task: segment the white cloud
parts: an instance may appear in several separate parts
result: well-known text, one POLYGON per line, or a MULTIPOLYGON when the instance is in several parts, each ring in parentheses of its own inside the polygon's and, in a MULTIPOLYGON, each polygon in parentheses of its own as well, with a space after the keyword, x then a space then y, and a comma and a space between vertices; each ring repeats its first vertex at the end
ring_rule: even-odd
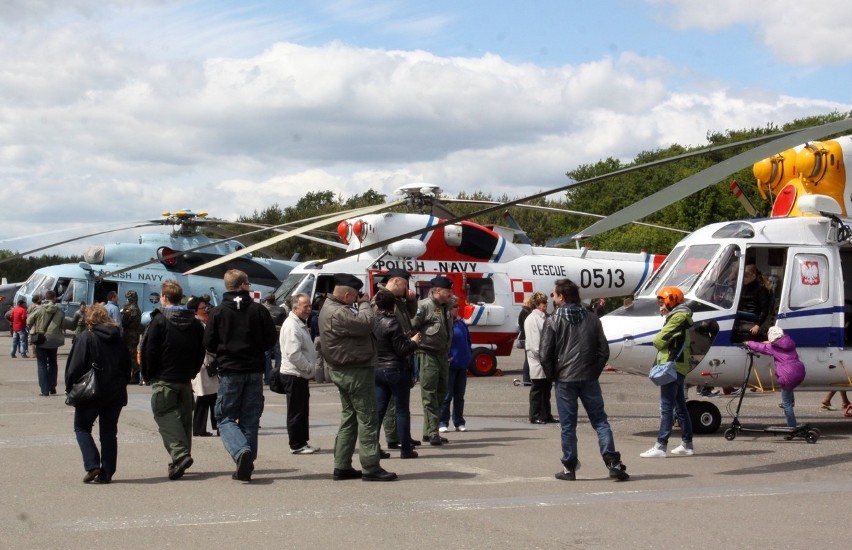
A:
POLYGON ((852 32, 852 10, 847 0, 826 0, 816 3, 793 0, 774 0, 770 2, 748 2, 740 0, 717 0, 711 3, 701 0, 645 0, 658 8, 658 17, 678 30, 699 29, 712 32, 723 30, 736 25, 755 27, 762 42, 778 58, 792 64, 810 65, 835 65, 852 62, 852 49, 848 44, 848 38, 852 32))
MULTIPOLYGON (((78 19, 60 28, 39 27, 34 13, 46 16, 57 8, 44 2, 28 15, 30 26, 0 38, 0 202, 5 205, 26 205, 6 210, 0 238, 11 232, 38 232, 69 223, 139 219, 177 208, 206 209, 215 217, 233 217, 277 203, 286 207, 308 192, 330 190, 348 197, 371 188, 389 195, 397 186, 414 181, 434 182, 450 194, 479 190, 513 197, 566 184, 565 172, 579 165, 612 156, 628 160, 641 151, 678 143, 691 146, 703 143, 707 132, 785 122, 807 115, 850 110, 852 106, 815 99, 786 97, 769 90, 737 90, 704 80, 662 59, 631 53, 552 68, 512 62, 491 53, 476 57, 443 57, 427 52, 357 48, 338 42, 312 47, 281 41, 248 55, 168 55, 136 48, 136 33, 125 43, 112 27, 78 19), (686 91, 671 93, 671 79, 687 80, 686 91)), ((95 4, 81 0, 71 6, 84 11, 95 4)), ((387 14, 361 15, 387 19, 387 14)))

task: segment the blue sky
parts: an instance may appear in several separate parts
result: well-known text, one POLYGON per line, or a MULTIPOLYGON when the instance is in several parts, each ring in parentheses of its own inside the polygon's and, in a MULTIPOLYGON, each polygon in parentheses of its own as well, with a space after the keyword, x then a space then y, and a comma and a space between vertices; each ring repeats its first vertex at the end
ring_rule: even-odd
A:
MULTIPOLYGON (((852 5, 842 0, 827 0, 816 7, 792 0, 763 2, 674 0, 427 2, 341 0, 337 1, 5 0, 0 9, 0 201, 27 206, 8 210, 0 241, 70 225, 144 218, 174 208, 206 209, 218 217, 237 217, 276 203, 288 207, 308 191, 331 190, 346 196, 371 188, 389 195, 399 185, 421 181, 440 184, 448 194, 476 190, 518 196, 565 184, 565 171, 610 156, 629 161, 639 152, 673 144, 701 145, 707 133, 785 123, 805 116, 852 109, 852 46, 852 5)), ((26 241, 11 241, 0 248, 27 248, 26 241)))

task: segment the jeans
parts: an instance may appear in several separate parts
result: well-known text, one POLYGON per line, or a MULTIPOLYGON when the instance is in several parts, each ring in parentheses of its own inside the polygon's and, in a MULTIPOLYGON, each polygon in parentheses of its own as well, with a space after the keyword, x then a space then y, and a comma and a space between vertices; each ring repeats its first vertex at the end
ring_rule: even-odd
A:
POLYGON ((386 415, 391 408, 395 411, 397 435, 400 446, 403 452, 410 452, 413 448, 410 430, 410 388, 411 372, 408 367, 402 368, 376 368, 375 373, 375 389, 379 422, 383 422, 386 415), (393 396, 393 407, 390 407, 393 396))
POLYGON ((657 442, 661 449, 666 449, 672 429, 674 416, 676 415, 680 424, 682 440, 687 443, 692 442, 693 436, 692 426, 686 403, 684 383, 685 376, 678 372, 677 380, 660 387, 661 400, 660 405, 661 416, 659 433, 657 442))
POLYGON ((793 408, 794 408, 795 402, 794 391, 790 390, 782 389, 781 395, 782 399, 782 406, 785 415, 787 426, 794 428, 797 426, 797 422, 793 408))
POLYGON ((264 408, 263 383, 263 372, 239 374, 220 374, 218 394, 215 408, 217 423, 221 439, 225 448, 236 462, 244 452, 251 452, 253 460, 257 459, 259 422, 264 408))
POLYGON ((23 356, 27 355, 28 348, 28 344, 27 339, 28 335, 26 329, 19 331, 14 331, 12 338, 11 351, 11 356, 15 357, 17 351, 23 356))
POLYGON ((578 398, 582 403, 589 418, 590 423, 597 433, 600 453, 607 464, 620 461, 620 455, 615 449, 613 434, 604 409, 604 401, 598 379, 578 382, 556 382, 556 400, 561 429, 562 463, 573 468, 578 459, 576 429, 578 413, 578 398))
POLYGON ((82 454, 84 468, 87 472, 97 467, 101 469, 100 479, 111 480, 117 466, 117 424, 123 406, 120 402, 106 405, 82 405, 75 407, 73 424, 77 441, 82 454), (99 422, 99 436, 101 447, 100 454, 91 433, 96 418, 99 422))
POLYGON ((55 392, 58 378, 57 355, 57 348, 45 348, 36 346, 36 354, 38 374, 38 381, 41 393, 47 396, 51 391, 55 392))
POLYGON ((192 434, 192 419, 193 403, 192 392, 190 383, 169 382, 154 380, 152 384, 151 397, 151 408, 164 445, 172 460, 172 464, 176 464, 180 459, 191 454, 192 434))
POLYGON ((448 427, 450 418, 450 405, 452 402, 452 417, 453 423, 456 428, 465 425, 465 420, 463 415, 464 409, 464 397, 466 389, 467 379, 467 369, 458 369, 450 368, 448 372, 448 387, 446 395, 442 403, 439 422, 439 427, 448 427))

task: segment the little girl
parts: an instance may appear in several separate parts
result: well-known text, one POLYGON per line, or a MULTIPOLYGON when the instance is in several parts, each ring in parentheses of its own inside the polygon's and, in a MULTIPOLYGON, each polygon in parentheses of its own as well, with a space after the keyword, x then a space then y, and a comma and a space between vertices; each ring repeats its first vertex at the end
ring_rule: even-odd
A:
POLYGON ((796 345, 792 338, 784 333, 780 327, 774 326, 768 330, 768 342, 761 343, 750 341, 745 342, 746 346, 755 351, 771 356, 775 360, 776 377, 782 388, 782 403, 788 427, 795 428, 797 424, 793 409, 794 405, 794 389, 805 379, 805 368, 796 351, 796 345))

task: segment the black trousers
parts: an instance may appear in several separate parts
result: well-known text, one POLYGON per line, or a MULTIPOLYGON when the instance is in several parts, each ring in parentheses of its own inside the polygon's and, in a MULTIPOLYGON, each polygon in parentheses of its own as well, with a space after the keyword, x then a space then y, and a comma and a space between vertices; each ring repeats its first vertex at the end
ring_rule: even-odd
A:
POLYGON ((287 427, 289 439, 290 450, 297 450, 308 444, 309 438, 309 381, 303 377, 287 374, 280 374, 282 381, 286 389, 287 401, 287 427))
POLYGON ((530 403, 529 412, 529 418, 531 421, 536 419, 546 421, 552 418, 551 407, 551 397, 552 383, 545 379, 532 379, 531 384, 529 398, 530 403))
POLYGON ((215 405, 218 394, 212 394, 196 397, 193 412, 193 423, 192 430, 194 436, 199 436, 205 432, 209 415, 211 425, 213 430, 217 430, 217 425, 215 417, 215 405))

